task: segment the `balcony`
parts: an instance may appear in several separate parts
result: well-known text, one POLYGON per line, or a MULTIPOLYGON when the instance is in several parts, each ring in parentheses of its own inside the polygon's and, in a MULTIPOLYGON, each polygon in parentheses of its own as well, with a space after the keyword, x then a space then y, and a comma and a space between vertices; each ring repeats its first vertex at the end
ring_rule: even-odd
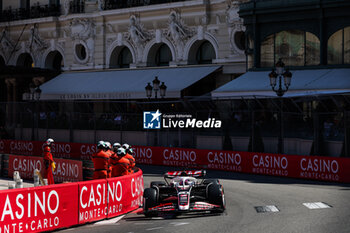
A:
POLYGON ((0 13, 0 22, 5 22, 19 20, 38 18, 53 16, 57 16, 61 15, 60 9, 60 5, 39 5, 37 4, 32 6, 28 9, 22 8, 16 9, 12 9, 10 8, 1 12, 0 13))
POLYGON ((178 2, 184 2, 184 0, 105 0, 104 9, 105 10, 118 9, 136 7, 141 6, 145 6, 150 5, 167 3, 178 2))
POLYGON ((81 0, 74 0, 70 2, 69 11, 72 14, 81 13, 85 13, 85 2, 81 0))

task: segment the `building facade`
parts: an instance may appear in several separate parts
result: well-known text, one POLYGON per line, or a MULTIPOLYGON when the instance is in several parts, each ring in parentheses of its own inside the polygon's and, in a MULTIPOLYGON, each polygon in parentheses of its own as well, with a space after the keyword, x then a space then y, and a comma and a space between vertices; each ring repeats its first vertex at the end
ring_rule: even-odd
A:
MULTIPOLYGON (((218 64, 223 65, 223 74, 217 85, 232 79, 232 75, 243 73, 245 69, 245 45, 244 32, 245 28, 237 13, 240 1, 211 0, 169 1, 131 1, 69 0, 53 1, 49 0, 31 1, 20 0, 16 1, 8 0, 0 1, 2 11, 0 19, 0 65, 68 71, 82 70, 131 69, 165 66, 174 67, 207 64, 218 64)), ((2 75, 3 85, 7 85, 8 89, 15 88, 19 85, 27 87, 32 81, 36 87, 49 79, 44 75, 24 80, 14 79, 21 84, 14 85, 8 81, 9 77, 2 75)), ((21 101, 21 93, 11 100, 21 101)))
POLYGON ((350 19, 349 14, 350 6, 350 2, 345 0, 316 0, 294 1, 280 1, 269 0, 265 1, 251 1, 241 4, 239 14, 243 21, 246 28, 246 35, 248 42, 247 51, 249 63, 249 68, 270 68, 274 66, 281 57, 287 66, 297 68, 315 68, 326 67, 330 68, 349 67, 350 63, 350 19))

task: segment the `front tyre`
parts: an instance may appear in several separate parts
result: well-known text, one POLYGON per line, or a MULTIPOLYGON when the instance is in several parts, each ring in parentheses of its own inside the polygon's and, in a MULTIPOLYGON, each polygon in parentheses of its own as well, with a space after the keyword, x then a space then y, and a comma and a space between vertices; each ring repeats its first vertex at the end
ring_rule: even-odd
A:
POLYGON ((158 202, 157 197, 157 190, 152 188, 146 188, 144 191, 144 196, 143 194, 144 200, 143 204, 144 212, 145 216, 147 217, 151 217, 156 216, 156 213, 148 210, 151 208, 157 206, 158 202))
POLYGON ((224 190, 223 186, 219 184, 211 183, 208 188, 208 197, 209 203, 220 206, 220 208, 215 210, 215 212, 219 212, 220 213, 224 212, 226 207, 226 203, 225 199, 224 190))

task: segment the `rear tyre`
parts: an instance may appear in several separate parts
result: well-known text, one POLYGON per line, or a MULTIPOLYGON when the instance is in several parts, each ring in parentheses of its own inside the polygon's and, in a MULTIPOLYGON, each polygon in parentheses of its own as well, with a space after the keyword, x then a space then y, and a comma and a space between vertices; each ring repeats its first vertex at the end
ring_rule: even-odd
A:
POLYGON ((149 209, 153 207, 157 206, 158 201, 157 200, 157 192, 155 189, 151 188, 146 188, 144 191, 144 196, 143 194, 144 199, 143 203, 144 207, 144 213, 146 217, 151 217, 156 216, 156 213, 152 212, 149 212, 149 209))
POLYGON ((164 186, 167 184, 163 181, 154 181, 150 183, 150 187, 157 186, 155 187, 164 186))
POLYGON ((222 185, 217 184, 214 183, 210 184, 209 183, 208 192, 208 197, 209 203, 220 206, 220 208, 212 212, 216 212, 221 213, 225 211, 226 205, 224 193, 224 190, 222 186, 222 185))

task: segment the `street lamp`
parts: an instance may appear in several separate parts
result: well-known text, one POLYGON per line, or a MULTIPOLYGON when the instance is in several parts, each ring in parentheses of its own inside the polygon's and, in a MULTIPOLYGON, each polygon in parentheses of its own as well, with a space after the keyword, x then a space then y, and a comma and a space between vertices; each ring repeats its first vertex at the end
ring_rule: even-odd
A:
POLYGON ((153 81, 153 89, 155 93, 155 99, 157 99, 157 93, 159 89, 160 80, 159 82, 157 75, 153 81))
POLYGON ((270 84, 272 88, 273 91, 276 92, 277 96, 281 97, 283 96, 285 92, 287 92, 291 83, 292 73, 288 70, 289 69, 285 70, 285 65, 282 61, 282 59, 278 59, 280 60, 275 64, 276 69, 273 69, 271 73, 269 75, 270 80, 270 84), (284 83, 285 89, 283 89, 282 82, 282 77, 284 77, 284 83), (279 82, 278 88, 276 88, 277 81, 277 77, 279 82))
POLYGON ((150 99, 152 95, 152 91, 153 89, 149 82, 148 83, 148 84, 145 88, 146 92, 146 96, 150 99))
POLYGON ((146 87, 145 86, 146 94, 146 95, 149 100, 152 96, 152 90, 154 90, 155 94, 155 99, 157 99, 157 92, 159 91, 162 98, 166 95, 166 91, 167 87, 164 83, 163 81, 161 85, 160 84, 159 86, 160 82, 157 76, 156 76, 154 80, 152 81, 153 85, 153 88, 152 86, 149 81, 146 87))
POLYGON ((285 69, 285 64, 283 63, 281 58, 280 58, 271 73, 269 73, 270 83, 272 90, 276 93, 280 100, 279 123, 279 128, 278 149, 278 153, 284 153, 283 132, 283 122, 282 118, 283 114, 283 108, 282 110, 283 104, 283 98, 282 100, 283 95, 287 92, 291 83, 292 73, 287 69, 285 69), (282 82, 282 78, 284 81, 283 80, 285 89, 284 87, 283 89, 282 82), (278 86, 276 89, 277 81, 277 77, 278 79, 278 86))
POLYGON ((163 81, 162 84, 160 86, 160 95, 163 99, 164 98, 166 91, 167 87, 164 83, 163 81))

